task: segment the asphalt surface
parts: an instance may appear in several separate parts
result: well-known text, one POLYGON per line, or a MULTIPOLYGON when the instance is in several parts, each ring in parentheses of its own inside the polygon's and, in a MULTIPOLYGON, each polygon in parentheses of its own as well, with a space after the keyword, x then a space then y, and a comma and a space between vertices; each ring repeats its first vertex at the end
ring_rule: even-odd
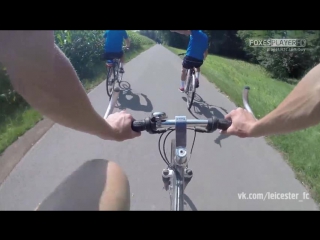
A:
MULTIPOLYGON (((55 124, 23 158, 0 187, 0 210, 33 210, 66 178, 87 160, 104 158, 117 162, 127 174, 130 182, 131 194, 131 210, 169 210, 169 195, 163 188, 161 177, 161 172, 165 165, 158 152, 158 141, 159 135, 150 135, 144 132, 141 137, 133 140, 121 143, 105 141, 90 135, 75 131, 55 124)), ((261 138, 257 139, 242 139, 235 137, 220 137, 218 132, 210 134, 204 134, 198 133, 189 167, 193 170, 194 176, 186 190, 187 209, 198 210, 318 210, 317 206, 312 199, 303 199, 303 196, 308 196, 307 191, 299 181, 295 179, 294 173, 281 156, 261 138), (298 199, 285 199, 273 198, 267 193, 298 194, 298 199), (242 193, 251 194, 263 193, 264 200, 251 199, 243 200, 238 197, 242 193)), ((181 61, 179 57, 160 45, 156 45, 140 55, 125 65, 124 84, 130 83, 131 90, 121 95, 119 101, 121 108, 125 108, 137 119, 145 118, 153 111, 165 111, 170 119, 177 115, 185 115, 189 118, 193 117, 186 108, 185 95, 178 91, 181 61)), ((230 111, 236 107, 233 103, 202 76, 201 77, 195 104, 196 108, 192 110, 197 118, 204 118, 212 116, 222 117, 226 111, 230 111)), ((105 91, 105 82, 103 82, 88 95, 97 112, 103 116, 109 100, 105 91)), ((189 131, 188 144, 190 150, 194 132, 189 131)))

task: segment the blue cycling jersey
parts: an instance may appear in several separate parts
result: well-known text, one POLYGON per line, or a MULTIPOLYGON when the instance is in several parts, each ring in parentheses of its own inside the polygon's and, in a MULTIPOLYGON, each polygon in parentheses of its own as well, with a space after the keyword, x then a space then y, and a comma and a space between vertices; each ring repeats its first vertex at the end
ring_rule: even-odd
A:
POLYGON ((204 53, 208 47, 208 38, 206 34, 200 30, 191 30, 191 33, 189 43, 186 54, 186 56, 188 56, 201 60, 205 59, 204 58, 204 53))
POLYGON ((123 39, 128 39, 128 36, 126 30, 106 30, 104 34, 104 38, 106 38, 104 48, 105 52, 120 52, 122 51, 123 39))

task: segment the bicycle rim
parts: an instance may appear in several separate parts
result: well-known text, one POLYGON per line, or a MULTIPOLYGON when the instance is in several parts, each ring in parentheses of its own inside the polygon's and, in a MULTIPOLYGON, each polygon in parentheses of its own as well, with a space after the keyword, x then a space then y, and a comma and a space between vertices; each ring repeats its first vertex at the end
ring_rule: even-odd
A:
POLYGON ((123 73, 118 72, 120 71, 120 61, 118 61, 117 68, 117 80, 119 84, 119 86, 121 82, 123 77, 123 73))
POLYGON ((193 91, 191 92, 189 92, 189 94, 190 100, 186 102, 189 102, 187 106, 188 106, 188 110, 190 110, 192 106, 195 94, 195 92, 193 91), (191 97, 190 95, 191 93, 191 97))
POLYGON ((193 81, 192 77, 190 78, 189 79, 187 85, 187 93, 186 91, 187 99, 187 104, 188 110, 190 110, 193 103, 194 98, 195 94, 195 86, 193 85, 193 81), (191 88, 191 92, 190 90, 191 88))
POLYGON ((112 76, 113 75, 115 77, 114 74, 113 67, 109 68, 108 70, 106 83, 106 87, 107 93, 109 97, 110 98, 111 98, 114 87, 115 82, 115 78, 114 78, 112 82, 109 81, 109 80, 112 76))

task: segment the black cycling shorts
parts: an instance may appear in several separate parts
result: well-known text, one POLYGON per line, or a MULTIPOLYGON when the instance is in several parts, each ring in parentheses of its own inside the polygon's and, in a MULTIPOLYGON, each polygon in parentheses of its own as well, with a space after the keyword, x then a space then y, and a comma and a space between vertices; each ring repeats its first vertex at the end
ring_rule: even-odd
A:
POLYGON ((192 69, 193 67, 196 68, 201 68, 199 67, 203 64, 203 60, 197 59, 189 56, 185 56, 182 63, 183 68, 188 69, 192 69))
POLYGON ((123 51, 119 52, 104 52, 103 57, 104 60, 108 60, 119 59, 123 56, 123 51))

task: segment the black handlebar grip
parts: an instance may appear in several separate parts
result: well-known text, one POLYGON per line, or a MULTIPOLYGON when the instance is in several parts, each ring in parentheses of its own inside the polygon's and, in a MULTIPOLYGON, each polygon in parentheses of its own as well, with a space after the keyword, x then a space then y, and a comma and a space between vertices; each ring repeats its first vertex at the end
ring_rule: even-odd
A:
POLYGON ((226 130, 231 126, 232 122, 230 120, 224 119, 219 119, 218 124, 218 129, 222 130, 226 130))
POLYGON ((132 122, 131 126, 132 130, 136 132, 140 132, 146 130, 146 122, 143 120, 136 120, 132 122))

